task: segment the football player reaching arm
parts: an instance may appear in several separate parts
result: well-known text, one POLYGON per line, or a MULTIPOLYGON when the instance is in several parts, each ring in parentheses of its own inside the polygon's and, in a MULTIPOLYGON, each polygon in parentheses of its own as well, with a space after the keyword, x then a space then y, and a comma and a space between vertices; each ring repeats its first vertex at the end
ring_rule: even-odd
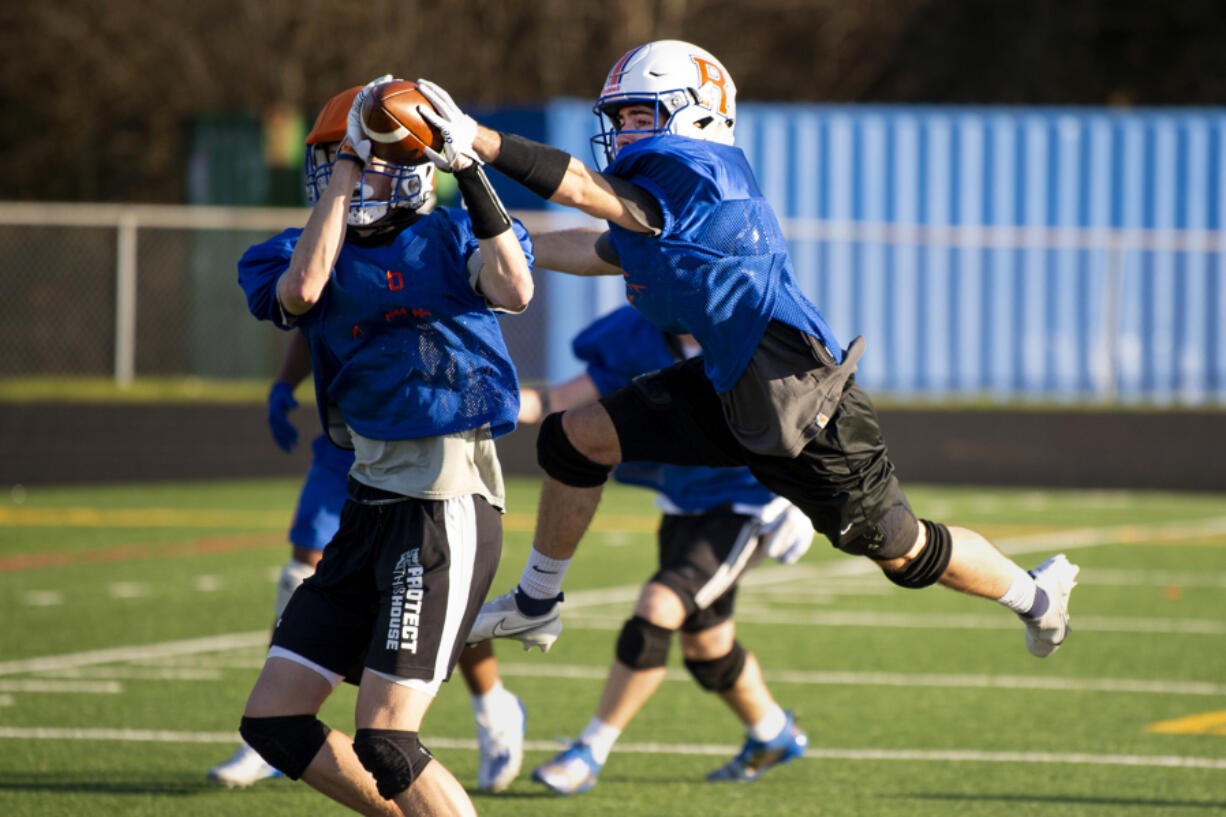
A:
POLYGON ((539 267, 579 276, 618 275, 623 274, 619 259, 608 238, 608 232, 587 228, 574 228, 533 234, 535 257, 536 263, 539 267))
MULTIPOLYGON (((510 134, 501 133, 479 124, 460 110, 445 90, 428 80, 418 79, 418 87, 440 113, 462 123, 462 127, 473 134, 471 146, 479 159, 490 164, 549 201, 578 209, 593 218, 609 221, 634 232, 659 234, 663 226, 661 211, 653 197, 640 187, 621 179, 606 176, 591 169, 577 158, 563 151, 510 134)), ((655 113, 648 105, 629 106, 620 116, 629 131, 654 121, 655 113)), ((629 133, 620 137, 627 144, 642 136, 629 133)))

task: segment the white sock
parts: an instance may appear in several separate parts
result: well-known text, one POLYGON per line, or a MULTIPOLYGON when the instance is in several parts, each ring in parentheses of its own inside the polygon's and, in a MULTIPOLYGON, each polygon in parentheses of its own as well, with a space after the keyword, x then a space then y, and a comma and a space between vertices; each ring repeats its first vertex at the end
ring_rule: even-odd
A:
POLYGON ((786 726, 787 718, 786 714, 779 705, 775 704, 770 708, 765 716, 760 721, 747 727, 745 732, 749 738, 762 742, 767 742, 778 736, 786 726))
POLYGON ((532 548, 519 583, 519 588, 528 596, 535 599, 552 599, 557 597, 561 591, 562 581, 570 563, 569 559, 562 560, 549 557, 532 548))
POLYGON ((621 734, 621 730, 602 721, 598 718, 594 717, 583 731, 579 737, 579 741, 588 745, 596 762, 602 765, 606 762, 613 746, 621 734))
POLYGON ((503 685, 500 679, 490 689, 483 693, 471 696, 471 701, 474 715, 483 715, 507 699, 510 694, 503 685))
POLYGON ((1033 608, 1035 601, 1037 587, 1033 577, 1019 566, 1013 565, 1014 574, 1010 588, 997 601, 1004 606, 1017 613, 1024 614, 1033 608))

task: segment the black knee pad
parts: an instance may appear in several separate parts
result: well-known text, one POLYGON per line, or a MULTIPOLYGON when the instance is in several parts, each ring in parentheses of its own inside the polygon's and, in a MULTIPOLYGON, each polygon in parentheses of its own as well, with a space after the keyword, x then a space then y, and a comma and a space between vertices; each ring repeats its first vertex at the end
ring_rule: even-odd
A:
POLYGON ((903 498, 889 507, 876 523, 863 529, 857 534, 853 533, 852 538, 845 540, 841 538, 834 540, 839 549, 849 554, 867 556, 876 560, 886 560, 901 557, 910 551, 918 535, 919 524, 907 501, 903 498))
POLYGON ((578 450, 569 440, 562 426, 562 413, 552 413, 543 420, 537 439, 538 464, 551 477, 568 486, 584 488, 600 486, 606 482, 612 468, 592 461, 578 450))
POLYGON ((430 752, 419 742, 418 732, 380 729, 358 729, 355 734, 353 746, 355 753, 362 764, 372 775, 376 781, 378 793, 385 799, 390 800, 408 789, 432 758, 430 752))
POLYGON ((943 523, 934 523, 927 520, 920 520, 926 531, 926 542, 924 548, 902 571, 886 572, 887 577, 897 585, 912 589, 927 587, 937 582, 947 569, 951 557, 952 539, 948 529, 943 523))
POLYGON ((636 615, 625 622, 618 639, 616 647, 616 657, 619 662, 634 670, 644 670, 665 667, 672 640, 673 631, 656 625, 645 619, 636 615))
POLYGON ((729 653, 719 658, 702 661, 685 660, 685 666, 701 687, 712 692, 723 692, 733 687, 743 671, 748 655, 739 641, 735 641, 729 653))
POLYGON ((294 715, 273 717, 242 717, 239 730, 241 736, 263 759, 291 779, 298 780, 327 739, 330 729, 313 715, 294 715))

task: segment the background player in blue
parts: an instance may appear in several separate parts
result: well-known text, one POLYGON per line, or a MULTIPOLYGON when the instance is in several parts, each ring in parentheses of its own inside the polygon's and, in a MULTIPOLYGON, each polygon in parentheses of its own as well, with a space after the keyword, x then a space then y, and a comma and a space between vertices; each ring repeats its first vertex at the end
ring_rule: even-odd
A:
MULTIPOLYGON (((503 633, 546 647, 561 630, 557 601, 565 569, 598 504, 602 485, 614 464, 647 460, 683 465, 747 465, 762 484, 800 507, 837 549, 873 559, 893 582, 912 589, 938 584, 999 602, 1023 618, 1027 648, 1038 657, 1050 655, 1068 634, 1068 600, 1078 570, 1061 553, 1028 573, 972 530, 916 518, 899 484, 870 401, 852 377, 864 343, 857 337, 844 353, 819 311, 798 291, 783 233, 734 137, 736 88, 729 73, 712 54, 687 42, 665 40, 634 48, 613 65, 595 108, 604 128, 596 141, 611 164, 600 174, 563 151, 479 126, 473 147, 491 165, 553 203, 572 206, 609 223, 607 232, 581 229, 534 236, 539 266, 573 274, 623 274, 631 304, 663 331, 692 334, 705 350, 703 358, 676 364, 588 406, 545 418, 537 441, 541 464, 546 472, 533 550, 517 591, 487 603, 470 637, 475 640, 503 633)), ((458 122, 463 116, 441 89, 426 86, 458 122)))
MULTIPOLYGON (((761 487, 747 469, 621 464, 612 473, 618 481, 655 489, 663 515, 658 534, 659 568, 642 590, 632 616, 623 626, 603 692, 592 720, 570 747, 534 770, 533 779, 562 794, 577 794, 593 787, 615 741, 663 680, 673 634, 679 631, 684 664, 700 687, 717 694, 746 727, 746 742, 740 754, 708 776, 711 781, 754 781, 769 768, 804 754, 808 739, 770 694, 755 656, 737 641, 732 617, 737 586, 742 576, 768 554, 791 564, 809 548, 815 532, 802 511, 761 487)), ((551 410, 562 410, 585 405, 626 385, 632 378, 702 353, 692 337, 665 334, 628 306, 600 318, 574 338, 573 353, 587 365, 584 375, 543 390, 522 390, 520 423, 538 423, 551 410)))
POLYGON ((432 189, 434 167, 389 165, 373 156, 360 122, 361 105, 376 82, 338 94, 325 106, 308 137, 307 186, 314 205, 307 223, 250 248, 239 261, 239 280, 253 315, 284 328, 297 327, 308 341, 320 418, 332 441, 355 450, 339 526, 314 574, 295 590, 275 630, 267 659, 247 702, 239 730, 246 742, 289 778, 300 779, 349 808, 367 814, 476 814, 465 790, 420 741, 421 724, 440 685, 450 675, 498 564, 505 492, 493 438, 514 428, 518 406, 516 374, 505 347, 494 310, 521 312, 532 297, 531 244, 521 226, 511 221, 474 158, 470 137, 453 128, 436 164, 454 173, 467 211, 442 207, 423 214, 432 189), (334 688, 344 679, 358 681, 354 738, 329 729, 316 715, 334 688))
MULTIPOLYGON (((353 452, 334 445, 321 433, 311 441, 312 462, 300 492, 289 534, 291 557, 278 576, 273 621, 280 616, 297 586, 314 572, 325 548, 339 527, 341 511, 347 496, 347 476, 354 460, 353 452)), ((470 695, 478 741, 479 760, 476 786, 483 791, 501 792, 515 779, 522 765, 525 713, 521 700, 503 685, 490 642, 466 647, 457 662, 470 695)), ((293 395, 296 386, 311 373, 311 360, 305 336, 295 333, 267 398, 267 421, 276 444, 289 454, 297 443, 299 435, 288 414, 299 405, 293 395)), ((230 788, 244 787, 281 774, 243 741, 230 759, 209 769, 208 780, 230 788)))

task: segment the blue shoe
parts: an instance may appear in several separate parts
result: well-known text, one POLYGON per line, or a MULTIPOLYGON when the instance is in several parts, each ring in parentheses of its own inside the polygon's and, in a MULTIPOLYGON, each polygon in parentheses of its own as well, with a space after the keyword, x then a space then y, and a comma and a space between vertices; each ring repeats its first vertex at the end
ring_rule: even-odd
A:
POLYGON ((793 715, 789 711, 785 725, 778 736, 767 742, 747 739, 740 753, 727 764, 708 774, 707 780, 714 782, 754 782, 767 770, 776 765, 790 763, 794 758, 803 756, 808 745, 807 735, 797 727, 793 715))
POLYGON ((586 792, 595 786, 603 764, 596 762, 588 745, 583 743, 575 742, 567 749, 533 771, 532 780, 543 784, 558 794, 569 795, 586 792))

